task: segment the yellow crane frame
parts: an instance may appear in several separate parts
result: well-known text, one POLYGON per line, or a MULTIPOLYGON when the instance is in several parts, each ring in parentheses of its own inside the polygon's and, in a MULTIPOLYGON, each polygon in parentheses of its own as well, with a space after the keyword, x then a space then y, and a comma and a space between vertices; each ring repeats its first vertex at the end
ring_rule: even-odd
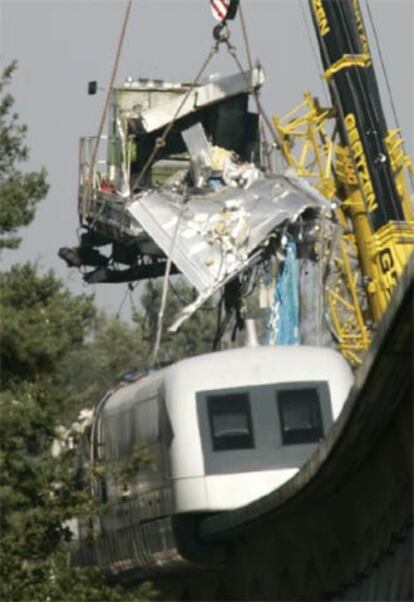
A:
POLYGON ((326 289, 327 305, 332 325, 337 336, 342 354, 353 364, 361 363, 364 352, 369 346, 373 324, 380 320, 388 304, 396 284, 414 248, 413 197, 410 193, 407 177, 408 173, 414 174, 413 164, 403 149, 403 140, 399 130, 388 131, 386 142, 405 218, 404 222, 390 222, 374 233, 370 225, 362 191, 349 149, 335 142, 336 132, 334 109, 321 107, 318 101, 307 91, 304 95, 304 101, 282 118, 274 116, 273 123, 280 141, 280 150, 288 166, 301 176, 311 180, 317 189, 329 199, 338 199, 340 203, 335 210, 337 220, 344 232, 334 259, 334 275, 326 289), (360 269, 356 270, 351 258, 355 258, 359 264, 360 269))

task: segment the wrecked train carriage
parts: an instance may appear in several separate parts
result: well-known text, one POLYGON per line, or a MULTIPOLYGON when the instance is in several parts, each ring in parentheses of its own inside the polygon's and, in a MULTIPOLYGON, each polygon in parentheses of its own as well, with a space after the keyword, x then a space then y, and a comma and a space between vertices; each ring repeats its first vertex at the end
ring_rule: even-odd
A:
POLYGON ((143 229, 125 210, 128 200, 137 196, 141 190, 159 186, 167 176, 189 165, 187 150, 181 132, 199 122, 213 144, 234 151, 244 161, 259 161, 259 117, 248 110, 248 98, 252 90, 260 87, 264 80, 263 70, 257 68, 252 71, 221 78, 212 76, 206 83, 194 86, 184 83, 170 83, 152 80, 127 81, 122 88, 114 88, 109 123, 109 134, 98 139, 93 137, 83 138, 80 145, 80 167, 79 216, 84 230, 79 248, 61 249, 59 254, 71 265, 100 267, 99 273, 85 273, 86 281, 125 281, 160 275, 164 270, 164 255, 148 237, 143 229), (151 161, 151 154, 167 126, 170 130, 163 146, 158 146, 156 155, 151 161), (110 243, 114 246, 110 260, 95 249, 110 243), (110 270, 108 263, 129 265, 129 271, 110 270), (149 169, 144 169, 150 160, 149 169))
POLYGON ((164 275, 166 266, 166 256, 170 256, 173 263, 172 273, 180 271, 199 294, 195 302, 185 310, 174 326, 177 327, 209 297, 251 265, 269 256, 270 241, 279 243, 296 227, 296 240, 302 239, 301 253, 306 246, 304 239, 316 241, 313 231, 317 216, 330 210, 330 205, 316 189, 297 177, 265 175, 260 168, 259 116, 248 111, 248 95, 263 82, 263 73, 257 68, 251 72, 218 79, 192 89, 185 84, 165 84, 157 82, 131 82, 113 92, 114 100, 110 123, 111 136, 106 138, 106 156, 102 160, 96 157, 96 139, 83 139, 81 146, 79 213, 84 230, 79 247, 60 249, 60 255, 72 266, 91 266, 95 268, 83 275, 88 283, 133 281, 164 275), (155 157, 154 146, 167 126, 169 130, 165 146, 158 145, 155 157), (111 243, 111 257, 106 256, 98 249, 111 243))

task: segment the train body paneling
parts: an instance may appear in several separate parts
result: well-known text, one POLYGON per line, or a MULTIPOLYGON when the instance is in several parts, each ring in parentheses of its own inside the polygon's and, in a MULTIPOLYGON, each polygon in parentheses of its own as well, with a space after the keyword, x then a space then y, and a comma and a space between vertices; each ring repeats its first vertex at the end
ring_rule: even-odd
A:
POLYGON ((101 477, 95 481, 95 491, 106 505, 94 521, 94 539, 82 535, 72 561, 77 564, 97 564, 116 577, 142 576, 158 570, 216 562, 220 554, 197 543, 197 518, 206 514, 237 508, 269 493, 291 478, 309 457, 342 409, 352 383, 352 373, 343 358, 333 350, 300 346, 268 347, 258 346, 227 351, 186 359, 129 384, 122 384, 97 407, 92 430, 92 462, 102 462, 105 468, 101 477))
POLYGON ((216 511, 236 508, 264 495, 291 477, 316 448, 319 437, 309 443, 283 445, 276 395, 278 390, 315 390, 319 395, 325 431, 339 414, 352 382, 352 375, 346 363, 332 350, 296 346, 292 347, 261 347, 239 349, 218 354, 214 360, 206 360, 206 355, 179 362, 165 374, 168 410, 175 436, 170 449, 171 473, 175 488, 176 512, 216 511), (212 420, 231 420, 232 411, 239 414, 239 428, 250 428, 254 441, 231 445, 229 449, 215 449, 212 437, 212 420), (223 405, 226 397, 234 400, 232 407, 217 410, 217 416, 214 415, 214 403, 223 405))

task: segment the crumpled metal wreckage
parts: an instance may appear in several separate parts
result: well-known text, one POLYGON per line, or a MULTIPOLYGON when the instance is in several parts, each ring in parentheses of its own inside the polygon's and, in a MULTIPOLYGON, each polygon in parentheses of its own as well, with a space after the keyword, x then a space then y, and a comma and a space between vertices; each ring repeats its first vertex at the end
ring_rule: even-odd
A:
POLYGON ((238 162, 231 151, 210 146, 199 124, 183 134, 190 154, 193 181, 197 183, 196 189, 182 193, 183 173, 178 173, 157 190, 147 190, 127 204, 126 211, 139 224, 162 251, 169 257, 192 286, 196 288, 199 294, 197 299, 183 310, 169 330, 174 331, 210 297, 257 259, 272 232, 277 228, 293 223, 309 209, 330 212, 331 204, 312 186, 300 178, 286 175, 266 176, 253 164, 238 162))
POLYGON ((229 187, 202 195, 190 195, 185 199, 171 190, 148 191, 128 205, 127 211, 141 226, 178 268, 191 285, 197 289, 199 295, 195 302, 185 308, 170 330, 176 330, 181 324, 188 317, 225 284, 256 260, 271 233, 279 226, 295 222, 308 209, 330 211, 330 203, 314 189, 297 178, 285 176, 275 176, 255 180, 248 189, 236 189, 229 187))
MULTIPOLYGON (((114 213, 115 222, 111 227, 121 232, 127 227, 128 236, 139 241, 139 248, 160 262, 140 266, 140 278, 163 274, 166 268, 162 258, 170 257, 173 263, 171 274, 179 271, 198 292, 198 298, 183 310, 169 330, 174 331, 209 298, 230 281, 261 258, 269 239, 276 230, 282 231, 295 222, 308 210, 326 215, 331 215, 331 203, 305 180, 294 175, 265 175, 254 163, 242 162, 233 151, 210 144, 200 122, 181 132, 189 154, 190 169, 179 170, 167 179, 162 186, 141 191, 123 199, 122 224, 114 213)), ((96 270, 83 277, 89 282, 108 281, 108 258, 91 248, 82 246, 72 249, 61 249, 60 254, 70 265, 88 264, 97 266, 96 270), (82 254, 88 255, 86 261, 82 254)), ((110 222, 110 206, 103 205, 98 214, 110 222)), ((119 281, 125 281, 125 271, 119 273, 119 281)), ((134 267, 125 270, 133 275, 134 267)))
MULTIPOLYGON (((93 156, 90 149, 93 139, 85 138, 81 143, 79 214, 85 231, 81 233, 80 246, 60 249, 59 254, 70 266, 95 268, 83 274, 85 282, 125 282, 161 276, 166 272, 166 257, 172 258, 171 274, 180 272, 198 292, 197 300, 183 310, 172 328, 176 328, 210 297, 232 280, 246 275, 246 269, 267 257, 276 243, 283 263, 283 233, 296 229, 294 225, 302 215, 301 224, 310 227, 315 214, 331 217, 331 205, 318 191, 304 180, 289 174, 266 175, 250 160, 258 154, 260 143, 259 115, 249 111, 248 96, 263 85, 264 74, 260 67, 250 71, 222 77, 211 77, 193 88, 188 85, 141 80, 128 82, 121 88, 113 89, 113 112, 110 124, 106 161, 92 172, 93 156), (159 186, 152 186, 150 177, 143 182, 144 188, 134 185, 141 175, 158 137, 169 123, 173 126, 165 147, 159 150, 157 158, 151 169, 163 161, 177 170, 159 186), (112 256, 107 256, 98 250, 112 244, 112 256), (125 270, 119 264, 129 266, 125 270)), ((301 262, 308 262, 312 269, 301 270, 301 279, 310 283, 310 272, 318 280, 321 266, 316 268, 313 260, 301 257, 301 262)))

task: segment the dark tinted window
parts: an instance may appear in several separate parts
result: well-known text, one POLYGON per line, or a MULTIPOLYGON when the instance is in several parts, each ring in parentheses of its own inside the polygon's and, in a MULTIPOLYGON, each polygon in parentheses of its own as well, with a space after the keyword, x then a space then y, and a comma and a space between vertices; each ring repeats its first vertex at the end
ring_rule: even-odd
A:
POLYGON ((323 437, 323 428, 319 396, 317 390, 313 388, 304 388, 300 389, 282 390, 277 392, 277 399, 282 435, 283 444, 294 444, 318 442, 323 437))
POLYGON ((209 395, 207 399, 210 427, 214 451, 231 450, 253 448, 254 444, 249 398, 248 394, 242 393, 235 394, 209 395))

